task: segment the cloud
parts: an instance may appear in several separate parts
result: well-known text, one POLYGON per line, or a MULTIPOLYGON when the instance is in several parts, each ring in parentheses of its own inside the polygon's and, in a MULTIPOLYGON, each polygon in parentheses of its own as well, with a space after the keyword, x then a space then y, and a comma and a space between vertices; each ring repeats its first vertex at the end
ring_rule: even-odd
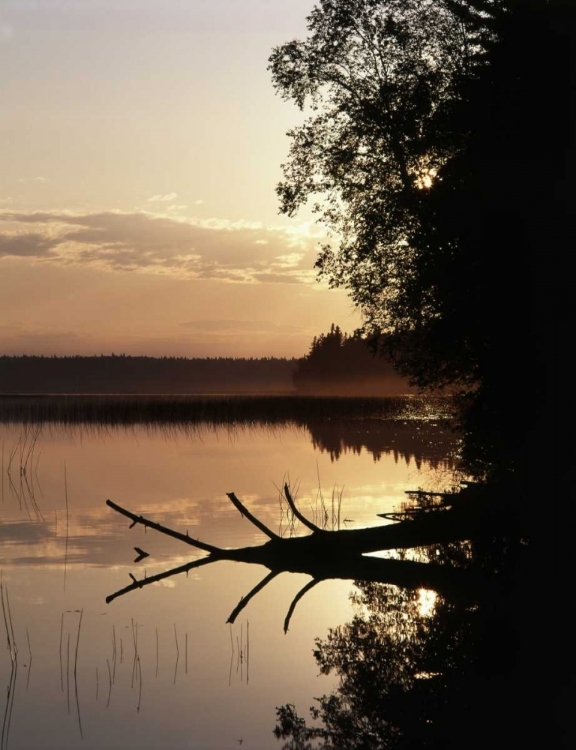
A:
POLYGON ((226 333, 242 332, 259 333, 281 333, 285 334, 296 333, 301 333, 302 329, 295 326, 278 324, 268 321, 216 320, 193 320, 191 321, 180 322, 180 326, 190 329, 207 332, 226 333))
POLYGON ((0 258, 9 256, 22 257, 47 257, 53 254, 53 250, 59 243, 59 241, 38 233, 6 234, 0 233, 0 258))
POLYGON ((304 280, 302 276, 294 274, 294 275, 275 273, 256 273, 253 278, 256 281, 263 283, 272 283, 295 284, 302 283, 304 280))
POLYGON ((75 214, 70 212, 16 212, 6 210, 0 211, 0 257, 9 255, 33 258, 53 263, 84 265, 106 270, 150 273, 188 279, 209 279, 230 282, 255 283, 282 283, 299 284, 313 282, 315 278, 313 267, 316 255, 315 239, 308 232, 241 221, 186 219, 165 214, 112 212, 75 214), (2 235, 2 223, 11 231, 2 235))
POLYGON ((15 34, 14 28, 10 25, 6 23, 0 23, 0 43, 6 43, 10 42, 13 38, 15 34))
POLYGON ((16 181, 19 183, 28 183, 30 182, 43 184, 48 182, 50 181, 46 178, 42 176, 33 176, 35 177, 25 178, 21 178, 16 181))
POLYGON ((150 202, 169 202, 175 200, 178 196, 177 192, 172 192, 165 195, 159 194, 155 195, 147 199, 149 203, 150 202))

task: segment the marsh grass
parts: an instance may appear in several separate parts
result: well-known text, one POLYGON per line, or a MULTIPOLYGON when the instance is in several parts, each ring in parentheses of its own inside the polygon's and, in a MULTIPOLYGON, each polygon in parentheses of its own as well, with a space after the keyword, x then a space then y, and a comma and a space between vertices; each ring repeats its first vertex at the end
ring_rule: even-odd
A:
POLYGON ((351 419, 365 418, 378 419, 413 419, 415 414, 434 413, 439 418, 449 418, 453 415, 450 399, 413 396, 385 398, 322 397, 290 396, 152 396, 100 395, 52 395, 40 396, 0 395, 0 422, 10 424, 38 425, 44 423, 70 424, 89 423, 112 425, 151 424, 178 424, 210 423, 216 425, 225 425, 253 423, 274 425, 292 423, 305 424, 312 420, 351 419))
POLYGON ((40 429, 49 434, 64 432, 105 435, 121 430, 132 432, 144 430, 148 433, 177 437, 203 438, 209 433, 227 432, 229 438, 235 440, 254 430, 280 431, 287 428, 310 433, 313 448, 329 454, 331 461, 337 461, 344 452, 366 450, 378 461, 384 453, 392 451, 395 459, 414 457, 418 465, 425 460, 435 469, 458 449, 458 439, 453 429, 457 407, 456 401, 449 397, 426 397, 414 396, 378 398, 283 396, 94 396, 81 395, 61 396, 0 396, 0 425, 18 425, 29 430, 40 429))
MULTIPOLYGON (((333 531, 338 530, 350 520, 346 518, 342 519, 342 509, 344 486, 340 487, 334 485, 331 491, 330 499, 328 502, 320 482, 319 470, 317 464, 318 485, 314 502, 309 502, 310 519, 312 523, 320 529, 333 531)), ((295 535, 299 522, 286 497, 287 492, 296 505, 300 486, 298 481, 292 484, 290 480, 289 474, 284 474, 280 486, 274 484, 278 492, 279 516, 278 536, 283 537, 291 537, 295 535)))
POLYGON ((11 666, 8 684, 6 687, 6 701, 0 739, 0 750, 5 750, 8 746, 12 716, 14 704, 18 671, 18 648, 16 642, 7 585, 3 582, 2 571, 0 571, 0 600, 6 636, 7 646, 10 656, 10 664, 11 666))
POLYGON ((5 448, 4 441, 2 441, 2 456, 1 460, 2 484, 2 503, 5 503, 4 482, 6 476, 8 483, 9 494, 17 500, 20 510, 24 509, 30 520, 46 522, 37 501, 36 494, 38 490, 42 494, 37 470, 40 457, 40 451, 36 456, 36 447, 42 431, 42 426, 38 424, 23 423, 17 442, 12 445, 5 460, 5 448))

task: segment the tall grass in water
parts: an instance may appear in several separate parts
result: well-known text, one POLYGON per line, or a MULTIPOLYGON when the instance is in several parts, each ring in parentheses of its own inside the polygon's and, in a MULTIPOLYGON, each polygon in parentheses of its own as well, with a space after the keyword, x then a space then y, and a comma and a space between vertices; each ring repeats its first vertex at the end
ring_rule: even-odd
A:
POLYGON ((451 401, 445 397, 435 398, 413 396, 386 398, 318 397, 294 396, 110 396, 101 395, 0 396, 0 422, 34 424, 49 423, 68 424, 89 423, 111 425, 153 424, 157 423, 178 425, 210 422, 215 425, 251 424, 305 424, 312 420, 349 419, 367 418, 378 419, 412 419, 414 415, 429 412, 439 418, 452 417, 451 401))
POLYGON ((8 593, 8 589, 3 582, 0 571, 0 599, 7 641, 7 647, 10 654, 11 668, 9 680, 6 690, 6 702, 0 739, 0 750, 5 750, 8 746, 9 736, 15 696, 18 667, 18 648, 16 643, 8 593))
MULTIPOLYGON (((352 520, 346 518, 342 519, 342 508, 344 485, 340 488, 336 485, 332 488, 330 504, 326 500, 321 486, 319 473, 318 472, 318 486, 314 504, 310 503, 309 508, 311 516, 308 520, 316 527, 320 529, 333 531, 340 530, 343 525, 352 520)), ((288 474, 283 476, 281 487, 275 486, 278 492, 278 499, 280 510, 280 518, 278 532, 279 537, 294 536, 298 525, 302 519, 298 519, 296 513, 301 510, 296 503, 298 494, 299 483, 292 487, 288 474)))
POLYGON ((33 425, 25 423, 15 444, 10 448, 6 463, 4 456, 4 441, 2 441, 2 500, 4 504, 4 474, 6 474, 10 494, 17 499, 20 509, 25 509, 30 520, 46 521, 41 511, 36 498, 36 490, 41 491, 37 470, 40 454, 36 455, 36 446, 42 430, 41 425, 37 424, 33 425))

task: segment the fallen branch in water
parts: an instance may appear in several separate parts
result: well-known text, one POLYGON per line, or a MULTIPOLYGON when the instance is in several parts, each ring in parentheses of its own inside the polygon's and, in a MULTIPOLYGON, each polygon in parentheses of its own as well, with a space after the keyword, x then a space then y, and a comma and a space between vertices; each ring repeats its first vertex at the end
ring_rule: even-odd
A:
POLYGON ((427 588, 446 596, 473 602, 483 595, 487 585, 492 586, 481 572, 454 568, 440 564, 366 556, 366 553, 470 538, 469 534, 484 530, 483 524, 476 517, 468 518, 458 512, 445 511, 440 514, 367 529, 326 531, 307 521, 297 510, 289 489, 285 487, 285 498, 298 519, 312 531, 308 536, 281 538, 271 531, 248 510, 233 492, 227 494, 230 501, 248 521, 270 538, 261 545, 227 549, 205 543, 128 510, 109 500, 106 505, 133 521, 130 528, 138 524, 155 530, 208 553, 205 557, 150 577, 138 579, 130 573, 132 583, 106 598, 107 603, 132 591, 181 573, 222 560, 263 565, 271 572, 241 600, 228 618, 228 622, 232 623, 255 595, 281 572, 303 573, 311 576, 312 580, 294 597, 284 622, 284 630, 288 630, 291 618, 298 603, 309 590, 322 581, 332 579, 343 579, 384 583, 412 589, 427 588))
POLYGON ((106 502, 107 505, 117 512, 131 519, 133 522, 130 526, 132 529, 135 525, 140 524, 148 528, 150 528, 177 539, 185 543, 211 553, 218 551, 218 548, 191 538, 189 536, 173 530, 158 523, 149 520, 140 515, 139 516, 125 509, 109 499, 106 502))

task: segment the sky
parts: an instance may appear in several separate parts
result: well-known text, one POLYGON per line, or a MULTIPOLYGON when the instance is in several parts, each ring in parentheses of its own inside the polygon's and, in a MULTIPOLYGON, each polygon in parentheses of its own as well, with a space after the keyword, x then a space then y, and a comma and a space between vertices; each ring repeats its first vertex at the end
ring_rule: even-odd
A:
POLYGON ((313 336, 328 330, 332 322, 351 332, 361 321, 345 293, 317 282, 314 264, 322 231, 308 211, 292 219, 279 215, 275 189, 291 142, 285 133, 303 119, 296 107, 275 93, 267 67, 272 47, 306 35, 306 20, 314 0, 0 0, 0 354, 120 354, 199 357, 228 356, 240 357, 301 356, 308 351, 313 336))

